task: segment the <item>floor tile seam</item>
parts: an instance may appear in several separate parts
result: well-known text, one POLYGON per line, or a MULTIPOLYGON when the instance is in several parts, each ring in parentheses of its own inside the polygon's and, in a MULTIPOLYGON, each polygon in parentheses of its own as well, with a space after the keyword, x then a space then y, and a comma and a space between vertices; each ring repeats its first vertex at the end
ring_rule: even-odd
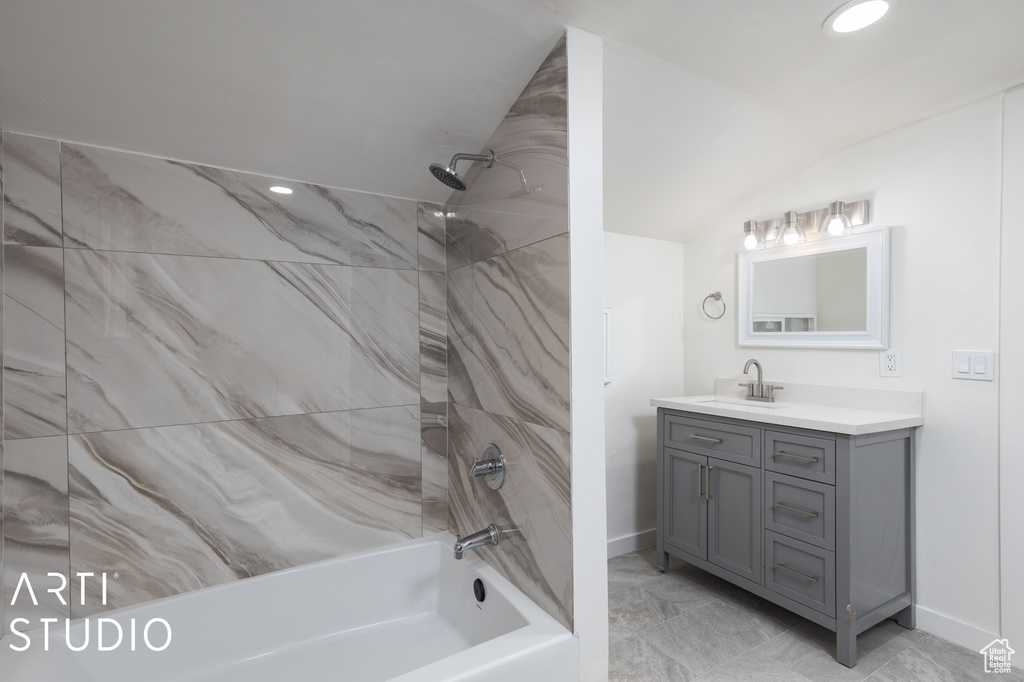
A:
MULTIPOLYGON (((765 647, 776 639, 792 632, 798 625, 775 636, 756 646, 748 651, 753 652, 765 647)), ((814 682, 809 678, 803 676, 800 672, 793 668, 785 662, 777 659, 769 655, 768 658, 783 666, 785 668, 809 682, 814 682)), ((798 643, 805 645, 819 651, 819 647, 813 645, 803 640, 797 640, 798 643)), ((867 678, 863 675, 859 682, 864 682, 867 678)), ((869 676, 877 671, 869 672, 869 676)), ((840 665, 836 660, 837 665, 840 665)))
POLYGON ((694 676, 691 680, 695 680, 699 677, 692 669, 683 662, 679 660, 664 650, 654 642, 645 636, 644 634, 659 626, 653 626, 641 632, 635 633, 634 634, 656 650, 658 652, 681 667, 689 673, 694 676))
MULTIPOLYGON (((715 671, 742 656, 754 651, 762 645, 758 646, 748 650, 743 654, 723 663, 695 678, 690 682, 699 682, 702 680, 706 680, 709 675, 715 671)), ((794 682, 815 682, 804 676, 783 663, 774 659, 770 659, 780 665, 788 672, 800 678, 794 682)))
MULTIPOLYGON (((638 634, 646 640, 651 645, 692 673, 694 671, 683 662, 673 656, 648 638, 646 634, 655 628, 660 627, 664 627, 667 623, 692 613, 693 612, 684 612, 659 624, 646 629, 638 634)), ((716 639, 722 639, 726 638, 726 634, 713 622, 708 624, 708 628, 712 631, 716 639)), ((724 662, 731 661, 741 654, 736 655, 724 662)), ((707 674, 710 671, 701 674, 707 674)))
MULTIPOLYGON (((958 677, 957 672, 952 670, 926 651, 922 649, 918 648, 918 644, 925 639, 924 638, 915 642, 888 661, 884 664, 887 665, 904 653, 914 649, 921 655, 925 657, 937 666, 948 672, 955 679, 958 677)), ((939 641, 951 644, 951 643, 938 637, 939 641)))
MULTIPOLYGON (((766 644, 784 633, 779 633, 779 635, 772 637, 765 641, 738 654, 732 658, 719 664, 710 670, 702 674, 696 678, 691 682, 697 682, 704 679, 716 670, 736 660, 741 657, 754 652, 766 644)), ((798 682, 813 682, 811 679, 804 676, 784 663, 768 656, 768 659, 781 666, 786 670, 799 678, 798 682)))
MULTIPOLYGON (((681 612, 650 625, 650 626, 637 630, 626 630, 626 631, 639 636, 643 633, 654 628, 660 627, 669 621, 684 614, 681 612)), ((675 606, 670 604, 671 606, 675 606)))
MULTIPOLYGON (((917 645, 912 644, 911 645, 898 652, 889 658, 866 676, 861 678, 861 682, 866 682, 872 679, 886 667, 902 655, 917 645)), ((953 673, 937 662, 936 663, 940 667, 945 669, 952 674, 953 673)), ((930 660, 935 660, 929 657, 930 660)))

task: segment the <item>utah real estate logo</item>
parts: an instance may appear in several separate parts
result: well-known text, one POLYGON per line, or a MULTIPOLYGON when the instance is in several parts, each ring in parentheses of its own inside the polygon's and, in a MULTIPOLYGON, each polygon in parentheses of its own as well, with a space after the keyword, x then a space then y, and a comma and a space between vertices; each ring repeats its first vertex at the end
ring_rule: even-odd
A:
POLYGON ((1010 647, 1007 639, 996 639, 981 650, 979 651, 984 657, 984 669, 985 673, 1012 673, 1010 658, 1016 652, 1010 647))

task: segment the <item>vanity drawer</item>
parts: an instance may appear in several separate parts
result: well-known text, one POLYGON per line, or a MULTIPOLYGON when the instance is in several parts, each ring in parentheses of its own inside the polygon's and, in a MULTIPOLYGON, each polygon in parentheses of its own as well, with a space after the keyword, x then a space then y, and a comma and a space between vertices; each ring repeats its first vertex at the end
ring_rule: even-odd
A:
POLYGON ((765 445, 766 469, 828 484, 835 485, 835 440, 771 431, 765 431, 765 445))
POLYGON ((765 588, 834 618, 836 614, 835 595, 835 553, 769 531, 765 531, 765 588))
POLYGON ((664 433, 665 444, 692 452, 713 456, 728 461, 753 466, 760 466, 760 429, 665 414, 664 433))
POLYGON ((835 550, 835 487, 769 471, 765 475, 765 529, 791 537, 828 550, 835 550))

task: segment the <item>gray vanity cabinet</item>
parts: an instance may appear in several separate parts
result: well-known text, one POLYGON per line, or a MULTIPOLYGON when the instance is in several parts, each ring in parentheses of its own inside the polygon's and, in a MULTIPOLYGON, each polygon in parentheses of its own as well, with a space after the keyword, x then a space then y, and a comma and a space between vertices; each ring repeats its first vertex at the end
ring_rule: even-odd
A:
POLYGON ((761 469, 672 448, 664 448, 664 478, 675 492, 666 501, 665 538, 668 543, 682 551, 701 558, 751 581, 760 582, 761 570, 760 551, 761 529, 761 469))
POLYGON ((666 499, 664 532, 666 541, 680 550, 707 560, 707 507, 704 497, 704 473, 708 457, 666 447, 662 465, 664 469, 663 480, 673 489, 673 494, 666 499))
POLYGON ((908 428, 862 435, 829 433, 658 408, 658 508, 657 553, 659 567, 665 571, 671 554, 836 632, 836 659, 850 667, 856 664, 856 635, 893 615, 903 627, 913 628, 913 430, 908 428))
POLYGON ((708 561, 738 576, 757 583, 761 581, 761 471, 757 468, 736 464, 721 460, 709 459, 707 476, 708 532, 708 561))

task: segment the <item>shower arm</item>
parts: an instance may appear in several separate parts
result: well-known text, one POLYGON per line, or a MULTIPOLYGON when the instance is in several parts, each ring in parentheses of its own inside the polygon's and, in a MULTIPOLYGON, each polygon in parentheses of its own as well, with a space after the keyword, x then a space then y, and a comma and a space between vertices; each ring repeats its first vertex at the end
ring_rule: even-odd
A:
POLYGON ((489 168, 495 163, 502 165, 515 170, 519 173, 521 183, 524 187, 528 187, 528 183, 522 168, 515 164, 500 158, 496 157, 493 150, 489 150, 486 154, 456 153, 452 158, 449 164, 449 170, 454 172, 456 164, 459 160, 483 161, 485 168, 489 168))
POLYGON ((492 150, 485 154, 457 153, 452 157, 448 167, 453 173, 455 171, 456 163, 460 160, 483 161, 486 168, 490 168, 493 163, 496 159, 492 150))

